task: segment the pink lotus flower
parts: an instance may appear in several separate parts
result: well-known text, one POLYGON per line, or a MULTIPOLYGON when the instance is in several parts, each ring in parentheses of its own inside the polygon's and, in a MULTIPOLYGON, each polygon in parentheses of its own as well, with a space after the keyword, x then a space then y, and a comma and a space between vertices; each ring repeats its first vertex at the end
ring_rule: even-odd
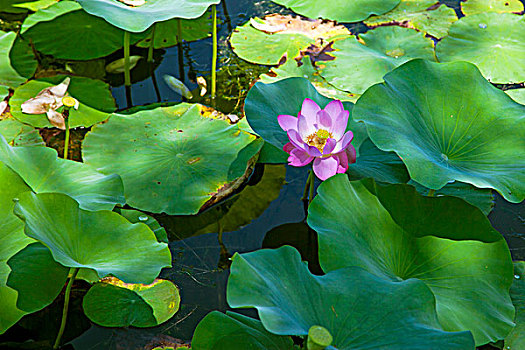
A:
POLYGON ((278 115, 278 122, 282 129, 286 131, 290 142, 283 147, 284 151, 290 154, 288 161, 290 165, 298 167, 304 166, 313 161, 313 170, 316 176, 323 181, 338 173, 345 173, 348 169, 348 164, 356 162, 356 152, 354 147, 350 144, 353 138, 352 131, 345 132, 348 123, 349 111, 345 110, 340 100, 331 101, 323 110, 312 100, 306 97, 297 118, 289 115, 278 115))

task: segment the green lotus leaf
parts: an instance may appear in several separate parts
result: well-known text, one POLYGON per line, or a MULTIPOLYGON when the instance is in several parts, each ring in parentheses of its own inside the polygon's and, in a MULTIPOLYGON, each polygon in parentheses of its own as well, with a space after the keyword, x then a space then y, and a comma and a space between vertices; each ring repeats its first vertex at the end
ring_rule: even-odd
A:
POLYGON ((103 173, 107 174, 116 172, 122 176, 127 203, 136 208, 156 213, 165 212, 169 214, 194 214, 224 186, 244 174, 248 160, 259 151, 261 144, 255 136, 241 130, 235 125, 231 125, 225 120, 213 119, 209 116, 212 112, 202 105, 183 104, 140 111, 127 115, 114 114, 107 123, 95 127, 86 137, 83 143, 83 159, 103 173))
POLYGON ((525 65, 523 65, 523 57, 525 57, 525 42, 522 38, 525 31, 525 20, 523 16, 506 13, 480 13, 478 14, 464 17, 453 24, 449 30, 449 35, 443 38, 437 45, 436 54, 440 62, 467 61, 475 64, 487 80, 496 83, 517 83, 525 81, 525 65))
POLYGON ((193 350, 223 350, 240 349, 263 350, 269 349, 276 350, 290 350, 294 349, 292 338, 276 335, 271 333, 266 330, 260 321, 237 313, 229 312, 226 314, 216 311, 212 311, 198 324, 195 330, 191 344, 193 350))
POLYGON ((328 19, 340 22, 358 22, 363 20, 374 14, 379 15, 391 10, 401 1, 399 0, 355 0, 350 2, 346 0, 328 0, 323 2, 311 0, 271 0, 276 3, 288 7, 297 13, 310 18, 321 18, 328 19))
MULTIPOLYGON (((109 85, 99 80, 82 77, 72 76, 68 90, 68 94, 77 99, 80 103, 78 110, 73 108, 70 110, 69 119, 71 128, 82 126, 87 127, 91 126, 108 118, 111 112, 116 109, 114 100, 109 89, 109 85)), ((22 103, 36 96, 41 90, 60 83, 67 77, 63 75, 59 75, 49 78, 43 78, 36 80, 32 80, 21 86, 16 89, 9 102, 11 109, 11 113, 15 118, 24 123, 37 127, 53 127, 45 114, 31 114, 23 113, 21 107, 22 103)))
POLYGON ((404 281, 417 279, 428 286, 436 298, 436 310, 440 324, 448 331, 471 331, 478 346, 502 338, 513 328, 514 310, 508 292, 513 278, 511 257, 505 240, 491 226, 487 218, 475 207, 456 197, 422 197, 409 185, 396 185, 380 186, 369 180, 351 182, 342 174, 329 179, 318 188, 318 194, 309 208, 308 223, 319 235, 319 257, 322 269, 326 272, 349 266, 358 266, 383 279, 390 281, 404 281))
POLYGON ((392 183, 407 183, 410 179, 407 169, 401 159, 393 152, 384 152, 377 148, 368 137, 361 145, 359 149, 359 156, 354 164, 349 164, 349 168, 347 172, 352 180, 370 177, 378 181, 392 183))
POLYGON ((382 150, 396 152, 403 160, 413 180, 429 188, 437 190, 453 180, 468 183, 480 188, 494 188, 508 201, 519 202, 525 198, 525 161, 521 155, 525 149, 524 129, 525 125, 525 106, 515 103, 502 91, 494 87, 483 78, 475 66, 466 62, 457 62, 441 64, 420 60, 413 60, 383 77, 386 82, 372 87, 358 100, 353 112, 353 118, 358 121, 364 121, 371 139, 382 150), (469 92, 468 99, 465 94, 466 88, 469 92))
POLYGON ((286 170, 284 166, 280 165, 265 165, 262 177, 258 183, 254 185, 248 185, 238 194, 233 196, 227 200, 199 214, 190 216, 186 215, 165 217, 162 218, 162 223, 177 239, 209 233, 230 232, 237 230, 243 226, 247 225, 262 214, 270 204, 274 200, 278 197, 281 189, 285 183, 285 176, 286 170))
POLYGON ((499 13, 508 12, 521 12, 525 9, 523 3, 518 0, 467 0, 461 3, 461 9, 465 16, 481 13, 488 12, 495 12, 499 13))
POLYGON ((338 349, 420 349, 422 344, 431 349, 474 349, 472 336, 469 332, 449 333, 443 332, 436 318, 434 297, 424 283, 415 279, 399 282, 391 282, 375 276, 360 268, 352 267, 329 272, 322 276, 315 276, 309 272, 306 264, 301 261, 300 254, 293 247, 285 246, 275 250, 261 250, 251 253, 234 255, 227 287, 227 301, 231 307, 252 307, 257 308, 260 319, 265 328, 272 333, 280 335, 307 335, 311 326, 321 326, 327 329, 333 337, 333 346, 338 349))
MULTIPOLYGON (((494 198, 490 189, 477 188, 469 184, 458 182, 453 182, 440 189, 435 191, 435 196, 452 196, 462 198, 467 202, 477 207, 487 216, 492 210, 494 206, 494 198)), ((426 196, 429 192, 428 187, 423 186, 412 180, 408 182, 408 183, 414 186, 419 193, 426 196)))
POLYGON ((95 16, 101 17, 111 24, 126 31, 133 32, 142 32, 148 28, 154 23, 164 21, 175 18, 190 19, 197 18, 204 14, 210 5, 219 4, 221 0, 147 0, 143 5, 137 6, 129 6, 117 0, 78 0, 79 3, 86 12, 95 16))
POLYGON ((125 209, 121 209, 117 212, 126 218, 130 222, 135 224, 140 222, 146 224, 154 233, 158 241, 161 242, 168 243, 167 233, 165 229, 161 226, 155 218, 151 216, 137 210, 125 209))
POLYGON ((242 26, 236 28, 232 34, 230 39, 230 43, 234 51, 238 56, 247 61, 258 64, 273 65, 279 64, 283 56, 286 56, 288 60, 299 57, 301 50, 305 50, 311 45, 318 45, 319 41, 329 42, 339 36, 346 36, 351 33, 343 26, 335 26, 332 22, 322 23, 313 22, 290 16, 284 16, 275 14, 266 17, 264 21, 258 18, 252 19, 242 26), (267 26, 270 30, 277 30, 274 32, 267 32, 256 28, 258 21, 264 30, 267 26))
POLYGON ((132 224, 117 213, 105 210, 99 211, 91 211, 80 209, 78 203, 72 198, 62 193, 48 193, 36 194, 27 191, 19 196, 19 200, 15 206, 14 213, 25 222, 25 232, 27 236, 37 239, 49 248, 55 261, 65 266, 77 268, 94 269, 101 278, 110 274, 128 283, 152 283, 163 267, 171 266, 171 256, 167 244, 157 242, 155 235, 146 225, 138 224, 132 224))
MULTIPOLYGON (((124 40, 124 32, 96 16, 92 16, 85 12, 77 2, 69 1, 61 1, 49 7, 38 11, 30 16, 24 21, 21 31, 23 37, 30 40, 38 50, 49 55, 62 59, 85 60, 106 56, 122 47, 124 40)), ((130 39, 132 43, 144 38, 148 33, 133 35, 130 39)))
POLYGON ((322 95, 332 99, 338 99, 342 101, 347 101, 354 102, 358 99, 359 95, 353 94, 339 89, 327 82, 324 78, 320 76, 316 68, 313 66, 308 58, 303 58, 300 63, 293 59, 289 59, 283 64, 276 68, 274 68, 267 74, 260 75, 260 81, 266 84, 268 84, 288 78, 295 77, 303 77, 309 80, 311 84, 315 87, 318 92, 322 95))
POLYGON ((111 209, 117 204, 124 204, 123 187, 121 179, 115 174, 107 176, 101 174, 86 164, 64 159, 57 157, 57 152, 53 149, 45 147, 11 147, 0 134, 0 160, 20 175, 32 190, 37 193, 56 192, 68 194, 80 203, 81 208, 90 210, 111 209))
POLYGON ((421 31, 436 38, 440 38, 446 35, 451 24, 458 19, 453 9, 443 4, 436 6, 436 0, 401 0, 401 2, 391 11, 379 16, 373 16, 365 20, 365 24, 372 27, 388 24, 402 24, 421 31))
POLYGON ((17 297, 17 292, 6 285, 7 279, 11 270, 6 262, 10 258, 29 244, 35 241, 25 235, 23 229, 23 222, 18 219, 13 213, 14 202, 11 200, 23 192, 31 190, 17 174, 0 161, 0 180, 2 184, 0 187, 0 311, 0 335, 4 332, 18 321, 25 313, 16 307, 17 297))
POLYGON ((91 287, 83 299, 83 308, 86 315, 91 321, 105 327, 153 327, 170 319, 179 310, 180 296, 177 288, 171 281, 159 279, 150 284, 127 284, 113 277, 107 278, 91 287))
POLYGON ((517 89, 507 90, 504 92, 508 95, 515 101, 523 105, 525 105, 525 88, 520 88, 522 89, 517 89))
POLYGON ((504 349, 511 350, 518 350, 525 347, 525 269, 525 261, 516 261, 514 264, 514 280, 510 292, 511 297, 516 310, 516 315, 514 321, 516 324, 515 328, 506 336, 504 349))
POLYGON ((51 253, 47 247, 40 243, 36 242, 27 246, 12 257, 7 262, 11 270, 7 281, 7 285, 18 292, 17 307, 25 312, 30 313, 38 311, 51 304, 59 294, 63 288, 68 277, 69 269, 55 261, 51 253))
POLYGON ((19 8, 24 8, 32 11, 35 12, 39 10, 44 9, 54 4, 60 0, 29 0, 31 1, 15 4, 12 6, 19 8))
POLYGON ((38 63, 33 52, 33 50, 29 42, 23 39, 19 36, 16 37, 9 52, 9 59, 11 65, 20 76, 28 79, 33 76, 37 68, 38 63))
POLYGON ((0 120, 0 133, 6 140, 10 145, 15 146, 46 146, 42 138, 37 129, 30 126, 22 123, 12 117, 0 120))
MULTIPOLYGON (((24 83, 27 79, 23 76, 14 68, 12 58, 11 60, 10 54, 12 50, 13 44, 17 36, 15 32, 7 32, 0 31, 0 86, 9 87, 14 88, 24 83)), ((22 59, 26 59, 24 56, 22 59)))
MULTIPOLYGON (((322 109, 332 100, 320 94, 307 79, 300 77, 281 80, 274 83, 268 84, 257 82, 249 91, 245 101, 244 110, 246 117, 253 130, 267 142, 281 150, 285 144, 289 141, 287 134, 279 125, 277 119, 278 115, 286 114, 296 116, 300 110, 305 97, 314 100, 322 109)), ((357 150, 360 145, 367 137, 366 130, 362 123, 357 123, 350 118, 347 129, 354 133, 353 145, 357 150)), ((351 102, 343 102, 343 105, 346 110, 352 111, 353 105, 351 102)))
MULTIPOLYGON (((212 30, 212 22, 210 18, 209 13, 205 12, 201 17, 194 19, 180 19, 178 18, 156 23, 154 27, 154 48, 157 49, 165 48, 173 46, 179 43, 178 36, 178 27, 180 22, 182 41, 189 42, 203 39, 209 37, 212 30)), ((150 46, 151 38, 147 38, 138 42, 135 46, 146 48, 150 46)))
POLYGON ((13 5, 26 2, 29 0, 2 0, 0 3, 0 12, 15 13, 23 13, 27 12, 27 9, 19 8, 13 5))
POLYGON ((333 47, 336 51, 331 53, 336 59, 319 64, 321 76, 338 89, 354 93, 361 94, 369 87, 374 84, 382 81, 383 76, 398 66, 414 58, 422 58, 430 60, 434 60, 433 42, 430 38, 426 38, 423 33, 407 28, 395 26, 379 27, 359 36, 364 43, 360 43, 354 36, 334 43, 333 47))
POLYGON ((289 156, 289 154, 271 144, 264 142, 263 146, 259 154, 258 163, 269 164, 282 164, 286 163, 289 156))

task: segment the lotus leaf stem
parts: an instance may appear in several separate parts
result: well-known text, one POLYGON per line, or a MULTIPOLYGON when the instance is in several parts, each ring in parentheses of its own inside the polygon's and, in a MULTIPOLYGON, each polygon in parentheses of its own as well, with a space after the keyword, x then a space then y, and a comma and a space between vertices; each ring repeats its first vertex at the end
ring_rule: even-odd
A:
MULTIPOLYGON (((185 79, 184 62, 183 49, 182 28, 182 23, 181 18, 177 19, 177 44, 178 52, 179 74, 179 80, 184 83, 185 79)), ((185 97, 183 97, 183 101, 185 101, 185 97)))
POLYGON ((212 60, 211 83, 211 99, 214 100, 216 96, 216 79, 217 57, 217 14, 216 5, 212 5, 212 11, 213 25, 212 31, 213 41, 212 60))
POLYGON ((308 204, 310 205, 314 197, 314 192, 315 176, 313 176, 313 170, 310 170, 311 174, 312 174, 310 182, 309 193, 309 199, 308 204))
POLYGON ((433 189, 429 189, 427 196, 432 197, 435 195, 435 190, 433 189))
POLYGON ((153 57, 154 46, 155 34, 156 24, 153 24, 152 28, 150 46, 149 44, 148 52, 147 61, 150 65, 151 64, 154 62, 153 57))
POLYGON ((301 200, 305 202, 308 197, 309 190, 310 186, 310 183, 313 177, 313 171, 311 170, 310 169, 308 177, 306 181, 305 186, 301 200))
POLYGON ((65 139, 63 157, 64 159, 68 159, 68 150, 70 135, 69 120, 69 116, 65 116, 65 139))
POLYGON ((61 323, 58 335, 52 349, 58 349, 61 341, 62 336, 64 332, 66 324, 71 290, 73 283, 79 271, 79 268, 70 268, 70 278, 67 285, 65 293, 65 297, 61 323))
POLYGON ((127 101, 128 107, 131 107, 132 103, 131 94, 131 87, 130 64, 130 33, 126 31, 124 34, 124 77, 127 101))
POLYGON ((309 329, 307 341, 307 347, 306 345, 307 350, 320 350, 324 349, 332 344, 333 338, 327 329, 321 326, 314 325, 309 329))

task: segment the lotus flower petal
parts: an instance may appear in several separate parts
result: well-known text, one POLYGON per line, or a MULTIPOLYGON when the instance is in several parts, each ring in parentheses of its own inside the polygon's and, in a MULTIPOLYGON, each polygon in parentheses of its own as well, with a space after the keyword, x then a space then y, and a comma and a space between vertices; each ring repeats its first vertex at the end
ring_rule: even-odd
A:
POLYGON ((319 179, 323 181, 330 177, 336 175, 339 165, 339 158, 335 156, 331 156, 326 158, 315 158, 313 165, 313 170, 315 174, 319 179))
POLYGON ((353 145, 349 145, 346 150, 346 152, 348 159, 349 163, 351 164, 356 162, 356 151, 353 145))
POLYGON ((306 98, 303 102, 300 113, 301 114, 307 118, 309 122, 313 123, 312 124, 316 122, 317 116, 317 112, 321 110, 321 108, 312 100, 308 98, 306 98))
POLYGON ((70 83, 70 78, 66 77, 61 83, 55 86, 50 87, 43 90, 37 95, 37 97, 43 92, 47 90, 53 95, 60 99, 65 96, 70 83))
POLYGON ((339 165, 337 171, 337 173, 345 173, 348 169, 349 165, 348 160, 348 156, 346 151, 342 151, 344 152, 340 152, 333 156, 337 156, 339 160, 339 165))
POLYGON ((298 118, 290 115, 279 115, 278 118, 278 122, 281 128, 285 131, 287 131, 291 129, 297 130, 298 128, 298 118))
POLYGON ((322 152, 325 155, 331 154, 337 144, 337 142, 336 140, 332 138, 328 138, 322 152))
POLYGON ((316 128, 313 123, 311 119, 310 120, 300 113, 299 114, 298 116, 297 129, 301 138, 305 139, 307 136, 312 134, 316 132, 316 128))
POLYGON ((329 115, 334 116, 338 116, 342 111, 343 113, 344 109, 342 102, 339 100, 334 100, 327 104, 325 108, 324 109, 329 115))
POLYGON ((289 163, 293 166, 300 167, 304 166, 310 163, 314 158, 304 151, 296 148, 290 152, 290 155, 288 159, 289 163))
POLYGON ((321 110, 317 113, 316 120, 316 125, 318 129, 321 129, 330 130, 332 126, 332 117, 325 110, 321 110))
POLYGON ((344 110, 338 114, 330 130, 329 131, 335 139, 339 141, 343 136, 345 132, 348 123, 349 115, 349 111, 344 111, 344 110))
POLYGON ((290 153, 294 148, 295 150, 295 146, 290 142, 288 142, 283 148, 283 149, 286 153, 290 153))
POLYGON ((65 120, 62 114, 56 111, 57 110, 50 109, 50 110, 46 112, 48 119, 49 120, 51 124, 62 130, 65 130, 65 120))
POLYGON ((352 131, 347 131, 349 132, 346 132, 338 143, 336 148, 333 151, 333 153, 338 153, 346 149, 350 144, 353 138, 353 134, 352 131))

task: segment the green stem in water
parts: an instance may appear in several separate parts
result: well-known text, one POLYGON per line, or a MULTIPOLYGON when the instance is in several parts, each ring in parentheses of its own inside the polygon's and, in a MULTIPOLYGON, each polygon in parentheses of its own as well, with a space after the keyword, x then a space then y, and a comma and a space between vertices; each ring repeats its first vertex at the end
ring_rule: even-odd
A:
POLYGON ((311 180, 312 182, 313 174, 312 170, 310 170, 309 173, 308 177, 306 181, 305 186, 301 200, 304 201, 308 198, 308 193, 310 185, 311 180))
POLYGON ((433 189, 429 189, 427 196, 432 197, 435 195, 435 190, 433 189))
POLYGON ((213 24, 212 33, 213 39, 212 61, 211 82, 211 97, 213 101, 216 96, 216 79, 217 57, 217 14, 216 5, 212 5, 212 12, 213 24))
POLYGON ((65 140, 63 157, 64 159, 68 159, 68 150, 70 135, 69 120, 69 116, 67 116, 63 119, 65 119, 65 140))
POLYGON ((313 176, 313 170, 310 170, 310 171, 312 175, 310 182, 309 195, 309 200, 308 204, 310 205, 314 197, 314 190, 315 176, 313 176))
POLYGON ((150 45, 149 46, 148 51, 147 62, 151 64, 154 62, 153 55, 154 48, 155 32, 156 24, 153 24, 152 28, 150 45))
POLYGON ((124 72, 125 86, 131 86, 130 69, 130 33, 126 31, 125 33, 124 31, 124 72))
POLYGON ((73 283, 79 271, 79 268, 71 268, 70 273, 71 275, 66 288, 65 294, 65 298, 62 316, 62 319, 58 335, 54 344, 53 349, 58 349, 61 341, 62 336, 64 332, 66 324, 71 290, 73 283))

